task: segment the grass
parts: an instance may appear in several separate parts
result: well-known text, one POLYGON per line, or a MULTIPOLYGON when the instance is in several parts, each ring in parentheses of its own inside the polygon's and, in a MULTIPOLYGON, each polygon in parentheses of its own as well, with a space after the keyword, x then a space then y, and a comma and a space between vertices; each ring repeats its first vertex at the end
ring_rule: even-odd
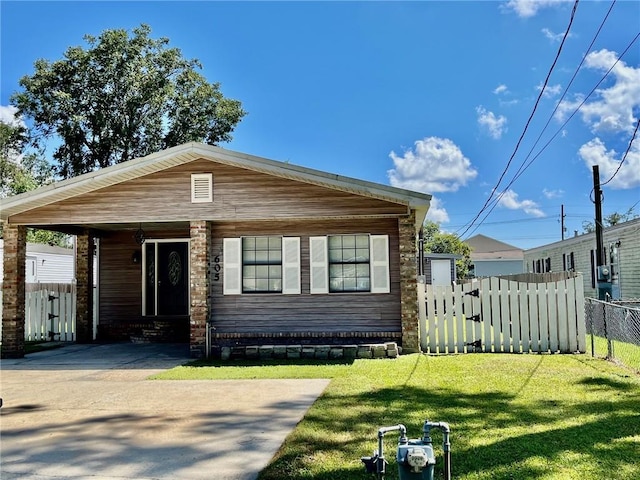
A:
MULTIPOLYGON (((377 447, 377 428, 405 423, 410 438, 420 437, 423 420, 446 421, 451 425, 453 477, 460 480, 500 480, 523 479, 568 480, 640 479, 640 376, 610 363, 584 355, 531 355, 479 354, 432 356, 414 354, 391 360, 357 360, 352 363, 315 364, 311 363, 258 365, 249 363, 199 364, 169 370, 155 378, 332 378, 330 385, 310 409, 260 476, 260 480, 291 479, 371 479, 358 459, 369 454, 377 447)), ((394 457, 396 435, 388 434, 384 452, 391 463, 387 480, 397 479, 394 457)), ((438 462, 435 478, 441 478, 441 466, 438 462)), ((442 457, 440 446, 435 445, 439 463, 442 457)), ((439 445, 441 437, 436 433, 433 440, 439 445)))

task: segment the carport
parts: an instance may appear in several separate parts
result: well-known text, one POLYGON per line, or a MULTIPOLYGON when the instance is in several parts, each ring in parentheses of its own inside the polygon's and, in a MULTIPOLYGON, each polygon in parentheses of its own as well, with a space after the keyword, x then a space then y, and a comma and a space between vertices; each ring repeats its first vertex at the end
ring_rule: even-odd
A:
POLYGON ((123 343, 104 345, 74 345, 29 355, 20 359, 3 360, 1 373, 3 406, 0 410, 2 426, 0 477, 4 480, 21 479, 118 479, 245 480, 254 479, 267 464, 289 433, 328 384, 329 380, 170 381, 145 379, 150 375, 189 361, 188 345, 145 344, 139 345, 123 343))

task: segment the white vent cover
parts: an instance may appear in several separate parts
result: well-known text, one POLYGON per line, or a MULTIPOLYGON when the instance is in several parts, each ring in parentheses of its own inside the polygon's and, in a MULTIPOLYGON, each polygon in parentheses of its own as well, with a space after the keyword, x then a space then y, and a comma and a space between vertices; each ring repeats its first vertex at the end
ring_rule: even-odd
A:
POLYGON ((203 173, 199 174, 191 174, 191 203, 205 203, 213 201, 213 180, 212 173, 203 173))

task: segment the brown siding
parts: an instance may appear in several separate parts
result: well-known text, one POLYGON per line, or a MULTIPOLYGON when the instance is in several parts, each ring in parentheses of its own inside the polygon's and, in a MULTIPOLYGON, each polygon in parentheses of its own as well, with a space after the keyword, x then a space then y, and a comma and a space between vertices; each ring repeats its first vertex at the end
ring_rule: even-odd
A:
POLYGON ((315 218, 325 216, 383 216, 408 214, 406 206, 365 197, 207 161, 200 160, 59 202, 11 217, 11 222, 33 224, 114 223, 147 221, 228 220, 244 220, 284 218, 315 218), (191 204, 191 173, 213 172, 213 185, 214 203, 191 204))
POLYGON ((222 274, 219 281, 212 281, 212 323, 216 333, 241 332, 261 333, 290 332, 395 332, 401 331, 400 310, 398 223, 396 219, 301 222, 265 222, 212 224, 212 256, 214 260, 218 254, 223 262, 222 248, 223 238, 246 236, 273 235, 296 236, 301 237, 301 281, 302 291, 300 295, 262 294, 222 295, 222 274), (311 295, 309 291, 309 236, 352 233, 389 234, 391 292, 387 294, 347 293, 343 294, 311 295))

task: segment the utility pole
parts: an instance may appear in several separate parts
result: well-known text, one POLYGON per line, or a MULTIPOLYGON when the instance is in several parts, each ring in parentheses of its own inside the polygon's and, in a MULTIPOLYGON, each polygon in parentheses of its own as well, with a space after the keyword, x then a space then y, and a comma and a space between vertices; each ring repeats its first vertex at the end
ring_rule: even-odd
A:
POLYGON ((598 298, 605 301, 607 294, 611 295, 611 272, 605 265, 605 254, 603 246, 602 211, 602 192, 600 187, 599 166, 594 164, 593 168, 593 190, 595 209, 595 224, 596 246, 596 270, 598 298))
POLYGON ((561 208, 561 238, 564 242, 565 237, 565 233, 566 229, 565 224, 565 218, 566 216, 564 212, 564 206, 562 203, 561 208))

